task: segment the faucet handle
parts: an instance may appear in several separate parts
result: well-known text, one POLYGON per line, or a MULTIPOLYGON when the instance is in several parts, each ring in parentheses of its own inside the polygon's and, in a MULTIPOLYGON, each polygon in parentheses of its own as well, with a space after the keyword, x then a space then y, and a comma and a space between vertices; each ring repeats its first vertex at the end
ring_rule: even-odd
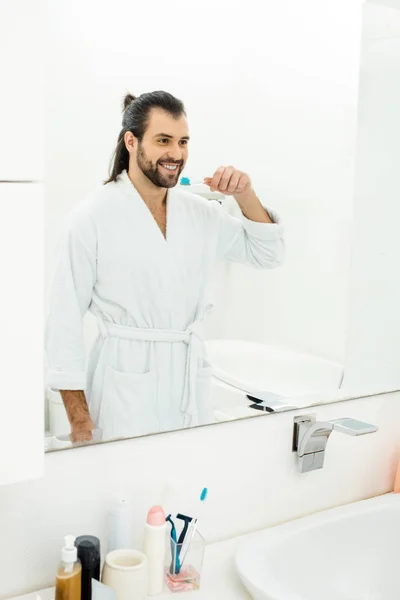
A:
POLYGON ((352 418, 340 418, 338 419, 334 419, 329 422, 332 423, 335 430, 344 433, 351 435, 361 435, 378 431, 378 426, 352 418))

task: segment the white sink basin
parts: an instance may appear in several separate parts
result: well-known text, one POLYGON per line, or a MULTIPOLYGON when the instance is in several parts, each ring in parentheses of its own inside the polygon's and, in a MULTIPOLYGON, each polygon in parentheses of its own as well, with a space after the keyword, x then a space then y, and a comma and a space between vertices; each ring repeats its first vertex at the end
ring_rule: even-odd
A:
POLYGON ((294 398, 325 391, 339 389, 343 376, 343 365, 338 363, 326 360, 314 355, 303 353, 285 346, 227 339, 206 341, 206 346, 208 358, 213 368, 214 377, 241 390, 245 390, 259 398, 268 400, 270 395, 284 398, 294 398))
POLYGON ((400 554, 400 494, 387 494, 382 496, 322 512, 256 533, 246 540, 239 549, 236 558, 236 565, 242 581, 255 600, 400 600, 399 558, 400 554))

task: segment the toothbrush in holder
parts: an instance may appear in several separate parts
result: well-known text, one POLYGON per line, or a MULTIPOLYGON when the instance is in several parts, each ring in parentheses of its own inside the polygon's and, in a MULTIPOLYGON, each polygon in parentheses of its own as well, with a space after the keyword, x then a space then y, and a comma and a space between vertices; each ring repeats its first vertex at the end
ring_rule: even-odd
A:
POLYGON ((190 547, 192 541, 196 533, 199 519, 201 511, 208 494, 208 488, 203 488, 200 497, 200 501, 201 505, 197 517, 192 519, 190 523, 189 527, 182 545, 180 556, 180 566, 182 566, 190 547))

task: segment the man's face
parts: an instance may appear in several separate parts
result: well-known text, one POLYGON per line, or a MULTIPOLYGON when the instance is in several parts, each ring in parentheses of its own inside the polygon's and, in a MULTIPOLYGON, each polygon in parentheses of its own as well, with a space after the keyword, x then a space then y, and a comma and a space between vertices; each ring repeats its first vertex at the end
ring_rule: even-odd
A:
POLYGON ((160 109, 152 109, 147 129, 141 142, 137 144, 136 157, 137 165, 146 176, 155 186, 163 188, 170 188, 177 185, 179 178, 188 158, 188 144, 189 138, 187 121, 184 115, 176 118, 160 109))

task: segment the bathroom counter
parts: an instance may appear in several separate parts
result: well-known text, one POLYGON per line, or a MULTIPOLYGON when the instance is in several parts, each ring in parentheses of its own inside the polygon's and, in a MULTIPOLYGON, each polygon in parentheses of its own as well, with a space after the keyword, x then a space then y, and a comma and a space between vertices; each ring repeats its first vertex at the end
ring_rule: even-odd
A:
MULTIPOLYGON (((213 600, 248 600, 252 598, 246 591, 237 574, 234 564, 234 559, 236 551, 239 545, 246 537, 246 535, 238 537, 206 546, 204 560, 201 587, 199 591, 173 594, 167 590, 162 594, 155 597, 164 600, 173 596, 184 599, 213 600)), ((54 588, 47 588, 38 591, 42 600, 53 600, 54 596, 54 588)), ((36 600, 36 591, 22 596, 15 597, 11 600, 36 600)))

